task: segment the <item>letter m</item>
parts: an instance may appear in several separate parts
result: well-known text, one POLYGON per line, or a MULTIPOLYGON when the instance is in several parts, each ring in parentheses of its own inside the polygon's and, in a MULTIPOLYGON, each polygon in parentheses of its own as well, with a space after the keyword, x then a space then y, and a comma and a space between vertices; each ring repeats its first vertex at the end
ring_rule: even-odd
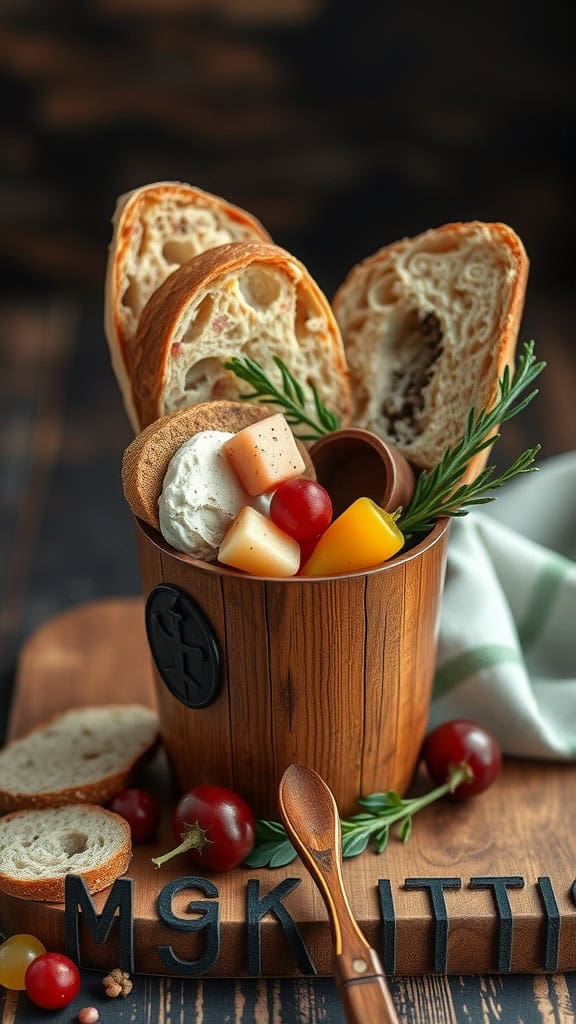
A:
POLYGON ((98 914, 82 876, 68 875, 65 880, 65 930, 66 950, 71 959, 80 965, 80 910, 84 924, 90 937, 95 944, 103 944, 107 941, 118 910, 119 942, 119 963, 121 968, 129 972, 134 972, 133 909, 133 884, 131 879, 122 878, 115 881, 100 914, 98 914))

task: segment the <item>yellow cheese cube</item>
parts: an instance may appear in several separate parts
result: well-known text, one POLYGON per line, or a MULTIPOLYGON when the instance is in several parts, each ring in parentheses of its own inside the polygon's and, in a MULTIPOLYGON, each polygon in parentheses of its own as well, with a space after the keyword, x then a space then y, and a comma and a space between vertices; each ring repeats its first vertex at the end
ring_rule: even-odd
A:
POLYGON ((289 425, 282 414, 276 414, 246 427, 224 443, 223 448, 236 474, 247 492, 252 496, 260 495, 277 487, 286 480, 299 476, 305 471, 305 465, 289 425))
POLYGON ((300 551, 299 544, 280 529, 269 519, 251 507, 246 506, 240 512, 226 534, 220 546, 218 556, 220 562, 258 576, 287 577, 297 574, 300 562, 300 551))

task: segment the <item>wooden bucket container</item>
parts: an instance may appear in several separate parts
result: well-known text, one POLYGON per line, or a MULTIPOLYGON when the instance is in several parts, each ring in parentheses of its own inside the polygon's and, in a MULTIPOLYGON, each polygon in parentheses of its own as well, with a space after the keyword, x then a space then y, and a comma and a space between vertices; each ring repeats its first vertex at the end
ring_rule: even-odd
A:
POLYGON ((445 567, 449 521, 443 520, 415 547, 375 569, 362 573, 328 578, 275 580, 252 577, 192 559, 173 550, 156 531, 137 519, 136 523, 143 590, 148 599, 147 626, 152 649, 163 740, 180 788, 186 789, 200 782, 220 783, 244 795, 258 816, 277 817, 277 786, 283 772, 292 761, 314 768, 329 783, 342 814, 354 812, 358 795, 393 788, 404 793, 413 776, 427 723, 435 661, 439 610, 445 567))

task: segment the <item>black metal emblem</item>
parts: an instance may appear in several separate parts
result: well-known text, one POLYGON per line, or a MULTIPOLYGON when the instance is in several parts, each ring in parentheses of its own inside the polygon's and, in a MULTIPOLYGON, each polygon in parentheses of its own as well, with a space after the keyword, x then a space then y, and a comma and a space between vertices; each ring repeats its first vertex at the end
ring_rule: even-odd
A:
POLYGON ((167 687, 178 700, 190 708, 205 708, 214 701, 219 691, 221 675, 220 654, 217 642, 210 624, 196 603, 184 592, 175 586, 162 583, 150 593, 146 605, 146 627, 149 644, 159 673, 167 687))

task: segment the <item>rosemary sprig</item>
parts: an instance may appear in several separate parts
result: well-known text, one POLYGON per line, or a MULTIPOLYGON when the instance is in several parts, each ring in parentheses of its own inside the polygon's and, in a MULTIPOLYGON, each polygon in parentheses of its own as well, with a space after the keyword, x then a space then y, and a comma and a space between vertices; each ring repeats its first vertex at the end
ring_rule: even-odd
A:
POLYGON ((474 506, 486 503, 494 499, 492 492, 519 474, 537 470, 533 463, 540 449, 540 444, 523 452, 505 472, 495 477, 495 466, 487 466, 472 483, 457 486, 462 474, 474 456, 493 445, 500 436, 495 429, 521 412, 538 393, 538 388, 525 394, 526 390, 545 368, 545 362, 536 362, 533 342, 525 343, 513 378, 507 366, 499 383, 499 397, 491 409, 478 412, 473 408, 470 412, 463 437, 455 447, 447 449, 438 465, 432 470, 423 471, 419 474, 411 502, 406 512, 400 517, 398 524, 405 536, 428 531, 440 516, 463 516, 474 506))
POLYGON ((240 395, 242 399, 247 401, 255 399, 263 403, 270 403, 281 407, 290 426, 307 425, 312 432, 305 434, 298 434, 299 439, 305 441, 313 441, 339 428, 340 424, 336 416, 327 409, 322 402, 314 385, 308 385, 311 392, 316 418, 309 414, 310 400, 306 398, 304 389, 289 370, 281 358, 275 355, 273 359, 281 375, 282 389, 277 388, 259 364, 248 356, 234 357, 225 363, 225 368, 231 370, 236 376, 245 381, 253 388, 252 392, 240 395))
MULTIPOLYGON (((349 858, 362 854, 372 839, 375 852, 381 854, 389 841, 391 826, 400 823, 398 838, 405 843, 411 835, 413 815, 443 796, 455 791, 460 784, 474 779, 473 771, 466 762, 450 766, 446 782, 440 786, 419 797, 403 800, 394 789, 383 793, 374 793, 357 801, 363 810, 350 818, 341 820, 342 838, 342 857, 349 858)), ((258 819, 256 830, 256 844, 244 863, 247 867, 260 868, 265 867, 276 868, 290 864, 298 856, 282 824, 273 821, 258 819)))

